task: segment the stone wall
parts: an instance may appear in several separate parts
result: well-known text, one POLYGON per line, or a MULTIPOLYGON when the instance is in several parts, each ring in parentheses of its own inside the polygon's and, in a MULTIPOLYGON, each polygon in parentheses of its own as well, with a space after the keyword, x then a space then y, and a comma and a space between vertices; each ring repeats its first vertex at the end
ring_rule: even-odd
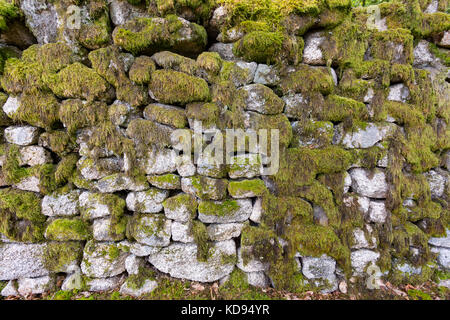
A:
POLYGON ((224 283, 231 273, 242 273, 249 284, 298 292, 308 290, 328 292, 365 282, 371 276, 395 283, 421 283, 450 271, 449 195, 450 143, 449 63, 450 25, 448 0, 394 1, 382 4, 375 20, 372 9, 350 8, 350 0, 335 0, 279 2, 237 1, 128 1, 120 0, 70 1, 20 0, 14 5, 0 0, 1 60, 0 161, 0 278, 3 296, 35 294, 58 289, 54 276, 64 277, 61 290, 105 291, 117 288, 124 294, 136 296, 151 292, 159 285, 155 271, 191 281, 224 283), (178 160, 173 133, 178 128, 192 134, 196 120, 208 129, 278 129, 280 161, 277 174, 264 175, 261 154, 251 154, 252 163, 243 161, 249 154, 231 152, 236 164, 212 164, 202 159, 178 160))

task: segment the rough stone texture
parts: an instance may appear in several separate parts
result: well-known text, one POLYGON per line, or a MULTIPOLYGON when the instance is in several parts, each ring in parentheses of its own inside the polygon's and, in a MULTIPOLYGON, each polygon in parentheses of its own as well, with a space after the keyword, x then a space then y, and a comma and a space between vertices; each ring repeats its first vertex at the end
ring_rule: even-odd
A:
POLYGON ((126 270, 129 275, 136 274, 134 275, 139 274, 140 268, 142 268, 144 265, 144 260, 141 258, 137 256, 133 255, 129 255, 126 259, 125 262, 125 266, 126 270))
POLYGON ((227 60, 234 60, 237 58, 234 56, 233 49, 233 44, 231 43, 223 43, 217 42, 212 45, 209 49, 209 51, 213 52, 217 52, 221 57, 222 59, 227 60))
POLYGON ((9 96, 2 108, 4 113, 8 116, 11 117, 15 115, 21 104, 20 101, 21 100, 17 97, 9 96))
POLYGON ((126 1, 120 0, 111 0, 107 2, 109 2, 110 16, 112 21, 114 25, 121 25, 132 19, 136 17, 143 17, 147 15, 146 12, 138 7, 134 6, 126 1))
POLYGON ((174 243, 155 254, 149 256, 147 260, 161 272, 169 273, 172 277, 179 278, 183 278, 195 281, 208 282, 216 281, 230 274, 234 268, 234 264, 222 264, 222 256, 231 256, 236 254, 236 246, 234 241, 230 240, 229 241, 217 242, 213 244, 212 251, 212 255, 208 258, 207 262, 201 262, 196 259, 197 249, 197 244, 188 244, 174 243))
POLYGON ((276 68, 272 66, 264 64, 258 64, 258 66, 256 70, 253 82, 259 84, 267 85, 268 86, 272 86, 276 85, 280 81, 280 77, 276 68))
POLYGON ((131 211, 134 211, 142 213, 156 213, 162 211, 163 207, 162 203, 168 196, 170 192, 153 188, 152 189, 140 192, 133 192, 129 193, 126 199, 127 208, 131 211))
POLYGON ((389 214, 387 210, 386 209, 384 201, 370 201, 368 213, 368 217, 370 222, 379 223, 384 223, 389 214))
POLYGON ((96 186, 99 191, 103 193, 111 193, 119 191, 127 190, 134 191, 142 191, 148 189, 148 183, 143 181, 138 181, 124 174, 118 173, 119 174, 114 174, 110 176, 105 177, 97 182, 96 186))
POLYGON ((242 249, 242 247, 238 249, 237 253, 238 261, 236 266, 241 270, 248 273, 251 272, 256 272, 267 271, 269 266, 267 263, 264 263, 255 259, 251 259, 247 261, 244 262, 242 255, 242 250, 246 251, 249 249, 247 248, 242 249))
MULTIPOLYGON (((45 256, 48 245, 46 244, 35 244, 13 243, 1 243, 0 248, 0 280, 10 280, 22 278, 34 278, 48 275, 49 271, 46 266, 45 256)), ((64 272, 66 267, 65 264, 59 271, 64 272)), ((68 261, 67 266, 74 262, 75 261, 68 261)))
POLYGON ((330 257, 326 255, 322 255, 321 257, 302 257, 302 272, 305 277, 309 279, 323 278, 327 279, 328 278, 334 277, 336 266, 336 261, 330 257))
POLYGON ((429 244, 434 246, 447 248, 450 249, 450 231, 448 228, 446 231, 446 237, 441 237, 439 238, 435 237, 431 237, 428 242, 429 244))
POLYGON ((50 276, 42 276, 44 277, 32 278, 22 278, 18 279, 18 291, 20 295, 25 296, 32 294, 41 294, 45 292, 49 291, 53 289, 55 285, 55 279, 50 276))
MULTIPOLYGON (((201 221, 205 223, 224 223, 241 222, 247 220, 250 216, 252 212, 252 201, 248 199, 238 199, 234 200, 237 206, 225 214, 221 215, 215 212, 211 212, 207 210, 203 211, 203 207, 200 203, 198 213, 199 213, 198 218, 201 221)), ((224 202, 217 201, 213 202, 219 206, 227 204, 224 202)))
POLYGON ((309 35, 305 38, 305 45, 303 55, 303 63, 314 65, 325 65, 326 63, 322 52, 321 45, 325 39, 320 32, 316 32, 309 35))
POLYGON ((172 240, 174 241, 186 243, 194 242, 194 238, 191 231, 192 226, 190 222, 186 222, 184 223, 176 221, 173 221, 171 225, 172 240))
POLYGON ((231 157, 231 162, 232 164, 229 169, 228 172, 229 177, 233 179, 244 178, 252 178, 260 175, 261 169, 261 162, 260 155, 256 154, 244 154, 231 157))
POLYGON ((228 224, 212 224, 207 227, 207 229, 208 235, 210 240, 215 241, 223 241, 238 237, 241 233, 242 229, 244 225, 240 223, 230 223, 228 224))
POLYGON ((206 177, 202 177, 199 181, 196 177, 181 178, 181 187, 182 191, 189 194, 194 195, 202 199, 220 200, 224 198, 226 194, 226 190, 227 184, 226 180, 221 179, 217 179, 206 177), (199 182, 202 184, 200 187, 196 184, 199 182))
POLYGON ((127 295, 135 297, 139 297, 143 295, 151 293, 154 290, 158 287, 158 283, 154 280, 146 279, 141 287, 137 289, 133 288, 130 287, 126 281, 122 286, 121 285, 120 292, 122 294, 127 295))
POLYGON ((257 198, 254 203, 253 206, 252 212, 249 218, 252 221, 256 223, 260 223, 261 222, 262 212, 262 198, 257 198))
POLYGON ((153 149, 147 156, 147 157, 144 161, 144 169, 146 174, 151 175, 159 175, 174 172, 177 170, 176 154, 174 150, 162 149, 164 150, 153 149))
POLYGON ((355 168, 350 170, 350 174, 352 178, 352 187, 355 192, 364 196, 372 198, 377 198, 379 199, 386 198, 386 194, 388 190, 388 186, 386 180, 385 173, 379 169, 374 169, 372 172, 369 170, 361 168, 355 168))
POLYGON ((55 42, 57 34, 58 24, 58 15, 55 8, 53 4, 38 0, 25 0, 21 2, 20 7, 23 12, 25 16, 26 23, 29 28, 37 39, 38 43, 46 43, 55 42))
POLYGON ((369 243, 363 230, 359 228, 357 228, 353 230, 353 244, 350 249, 363 249, 365 248, 370 249, 374 249, 376 246, 376 241, 375 237, 371 237, 371 243, 369 243))
POLYGON ((407 102, 408 99, 410 95, 409 89, 402 83, 399 84, 391 85, 389 93, 387 100, 402 102, 407 102))
POLYGON ((42 213, 47 216, 53 217, 54 216, 74 216, 79 214, 79 196, 81 192, 78 190, 74 190, 67 193, 61 194, 56 193, 51 195, 45 196, 42 201, 42 213))
POLYGON ((113 276, 115 277, 102 278, 92 279, 86 282, 87 287, 88 285, 89 291, 98 292, 103 292, 113 290, 119 287, 122 281, 123 281, 123 277, 121 276, 113 276))
POLYGON ((439 198, 443 196, 445 188, 445 186, 448 180, 448 174, 445 174, 443 170, 431 170, 425 174, 426 177, 429 184, 432 198, 439 198))
POLYGON ((86 217, 90 219, 94 219, 104 217, 111 215, 111 210, 109 206, 105 204, 102 200, 102 195, 97 193, 87 192, 87 191, 80 194, 79 199, 79 205, 84 217, 86 217))
POLYGON ((101 218, 99 219, 95 219, 93 222, 92 226, 93 234, 93 238, 98 241, 112 241, 121 240, 125 237, 124 234, 113 234, 111 231, 113 224, 112 218, 101 218))
POLYGON ((122 166, 121 161, 117 158, 102 158, 95 161, 85 157, 83 157, 78 161, 77 166, 81 174, 85 179, 90 180, 98 180, 113 174, 121 170, 122 166))
POLYGON ((147 215, 141 215, 136 219, 135 224, 132 229, 131 234, 134 239, 140 243, 151 246, 155 246, 162 247, 170 245, 171 231, 171 220, 165 219, 164 215, 145 214, 147 215))
POLYGON ((13 126, 5 129, 4 136, 7 142, 15 144, 22 146, 26 146, 37 143, 39 132, 38 128, 30 126, 13 126))
POLYGON ((430 250, 438 255, 437 260, 437 261, 441 268, 447 271, 450 271, 450 249, 438 247, 434 247, 430 250))
POLYGON ((351 263, 354 273, 358 274, 362 274, 367 265, 371 264, 376 263, 376 262, 380 256, 381 255, 377 252, 365 249, 361 249, 359 250, 353 251, 351 254, 351 263))
POLYGON ((425 67, 433 64, 436 60, 431 53, 429 49, 429 44, 430 43, 425 40, 421 40, 414 49, 413 53, 414 55, 414 66, 421 67, 425 67))
POLYGON ((106 278, 118 275, 125 271, 125 260, 128 255, 128 253, 121 251, 117 243, 111 242, 96 243, 90 240, 86 245, 84 251, 83 259, 81 263, 81 269, 83 273, 89 277, 98 278, 106 278))
POLYGON ((351 132, 342 132, 343 128, 342 124, 335 127, 335 135, 333 138, 333 144, 342 144, 346 148, 369 148, 375 145, 379 142, 382 141, 388 137, 393 133, 395 128, 395 124, 386 123, 382 124, 369 123, 363 128, 358 128, 358 130, 351 132))
POLYGON ((19 292, 17 290, 15 281, 12 280, 8 282, 8 283, 2 290, 0 293, 0 295, 5 296, 3 297, 15 296, 19 296, 19 292))
POLYGON ((264 272, 248 272, 247 274, 246 272, 247 280, 248 284, 252 285, 252 286, 264 288, 269 287, 270 285, 269 279, 267 277, 264 272))
POLYGON ((26 165, 27 166, 31 166, 42 165, 46 163, 50 163, 52 162, 50 153, 46 150, 43 148, 39 146, 28 146, 20 149, 20 165, 22 166, 26 165))

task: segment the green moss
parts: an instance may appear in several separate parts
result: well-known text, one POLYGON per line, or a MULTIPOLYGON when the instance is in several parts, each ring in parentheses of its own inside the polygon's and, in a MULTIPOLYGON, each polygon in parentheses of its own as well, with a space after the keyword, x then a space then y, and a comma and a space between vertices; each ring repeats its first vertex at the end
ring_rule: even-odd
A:
POLYGON ((130 69, 129 74, 130 80, 138 84, 146 84, 150 82, 152 73, 154 72, 156 68, 155 64, 151 58, 147 56, 138 56, 134 61, 130 69))
POLYGON ((34 88, 30 88, 23 92, 20 98, 20 105, 16 113, 11 117, 16 121, 23 121, 35 126, 50 129, 54 126, 59 119, 58 114, 60 104, 53 94, 34 88))
POLYGON ((1 81, 3 88, 9 92, 17 94, 23 90, 33 88, 46 90, 47 86, 45 82, 46 77, 51 74, 57 72, 71 63, 81 60, 79 56, 73 52, 71 48, 67 44, 61 43, 53 43, 42 45, 33 45, 23 51, 21 59, 15 58, 10 58, 6 61, 4 71, 4 76, 1 81))
POLYGON ((103 14, 91 23, 87 24, 82 24, 78 35, 78 39, 81 44, 85 47, 92 50, 107 45, 111 41, 111 37, 110 32, 111 28, 109 18, 107 14, 103 14))
POLYGON ((190 213, 191 217, 194 218, 196 214, 198 205, 198 203, 195 197, 191 195, 182 193, 179 194, 168 198, 163 202, 163 204, 164 208, 172 211, 177 210, 185 210, 190 213))
POLYGON ((192 221, 191 230, 191 234, 193 235, 195 243, 197 244, 197 260, 200 261, 206 262, 208 260, 210 253, 211 246, 207 239, 209 239, 208 234, 206 227, 202 222, 198 221, 192 221))
POLYGON ((228 191, 231 196, 239 198, 242 197, 246 197, 251 196, 249 197, 261 196, 268 191, 264 183, 261 179, 255 179, 251 180, 231 181, 228 185, 228 191))
POLYGON ((73 172, 76 170, 76 166, 78 159, 78 155, 73 153, 68 155, 61 159, 56 168, 56 170, 54 174, 55 176, 55 182, 59 185, 63 184, 68 182, 71 177, 73 176, 73 172))
POLYGON ((11 144, 4 148, 4 153, 6 157, 5 161, 2 167, 2 172, 6 182, 10 184, 18 183, 29 174, 29 170, 20 166, 20 150, 18 146, 13 144, 11 144))
POLYGON ((216 104, 212 103, 191 103, 186 106, 186 115, 188 119, 193 119, 201 121, 203 127, 208 127, 217 125, 220 114, 220 109, 216 104))
POLYGON ((192 31, 192 41, 188 43, 185 42, 182 35, 178 32, 183 26, 178 20, 169 17, 161 21, 160 19, 146 18, 136 18, 127 22, 116 29, 113 34, 113 39, 115 44, 136 55, 143 52, 151 54, 155 51, 160 51, 164 49, 170 49, 175 52, 181 52, 189 54, 193 54, 201 52, 206 45, 207 39, 207 35, 205 29, 197 24, 191 23, 190 28, 192 31), (155 50, 156 47, 160 50, 155 50))
POLYGON ((0 190, 0 232, 12 240, 21 241, 29 241, 33 242, 42 240, 43 228, 43 223, 45 222, 46 218, 41 212, 40 198, 35 194, 31 192, 21 191, 7 188, 0 190))
POLYGON ((136 119, 130 122, 127 129, 127 135, 134 140, 136 145, 141 144, 145 146, 154 145, 160 146, 162 147, 171 145, 170 137, 172 132, 170 128, 159 125, 150 120, 136 119))
POLYGON ((430 295, 420 290, 413 289, 409 289, 408 292, 408 296, 413 300, 433 300, 430 295))
POLYGON ((152 57, 158 65, 164 69, 171 69, 175 71, 182 72, 192 76, 196 75, 198 67, 195 60, 169 51, 164 51, 154 54, 152 57))
POLYGON ((163 103, 174 104, 186 104, 195 101, 206 101, 210 100, 210 94, 208 86, 205 80, 187 75, 180 72, 168 70, 158 70, 153 73, 149 88, 158 101, 163 103))
POLYGON ((328 94, 332 92, 334 86, 334 82, 330 73, 327 68, 321 67, 317 68, 313 68, 306 65, 299 65, 296 71, 290 73, 282 79, 279 88, 283 95, 291 93, 303 93, 307 94, 313 91, 317 91, 323 94, 328 94))
POLYGON ((277 57, 281 52, 283 40, 283 36, 281 33, 258 31, 254 31, 247 34, 241 39, 234 44, 233 49, 234 54, 250 61, 254 61, 260 63, 265 63, 269 64, 275 62, 277 57))
POLYGON ((167 175, 155 176, 148 176, 147 179, 149 183, 159 188, 164 189, 180 189, 181 187, 181 180, 180 176, 173 174, 165 174, 167 175))
POLYGON ((386 31, 376 32, 372 34, 370 53, 373 58, 385 60, 392 62, 407 64, 411 64, 414 60, 413 53, 413 37, 409 30, 399 28, 386 31), (395 47, 402 44, 402 52, 397 52, 395 47))
POLYGON ((200 201, 198 208, 199 212, 206 215, 212 215, 216 216, 221 217, 234 214, 240 207, 236 200, 225 200, 223 201, 200 201))
POLYGON ((315 108, 312 113, 320 120, 325 120, 339 122, 347 119, 368 120, 368 114, 367 109, 364 103, 356 101, 352 99, 339 96, 332 94, 326 98, 322 108, 315 108))
POLYGON ((76 240, 87 240, 92 237, 90 229, 88 223, 82 220, 78 219, 56 219, 51 222, 46 229, 45 235, 46 239, 59 241, 76 240))
POLYGON ((50 242, 46 245, 42 259, 45 267, 51 272, 65 272, 67 267, 75 262, 76 263, 80 262, 83 254, 83 244, 80 242, 50 242))
POLYGON ((46 77, 45 82, 55 95, 62 98, 78 98, 90 101, 97 100, 108 101, 112 100, 112 94, 113 94, 111 86, 99 75, 93 70, 85 66, 80 63, 76 62, 64 68, 56 74, 51 74, 46 77))
POLYGON ((280 167, 278 172, 269 178, 274 182, 279 194, 287 195, 296 193, 297 191, 303 194, 306 190, 303 187, 313 183, 316 175, 319 173, 327 173, 340 172, 349 168, 353 161, 353 157, 352 153, 336 146, 331 146, 321 149, 297 148, 291 148, 286 150, 285 154, 280 154, 280 167))
POLYGON ((187 126, 187 121, 184 109, 164 105, 156 104, 150 104, 145 108, 144 113, 145 118, 154 121, 171 126, 177 128, 183 128, 187 126))
POLYGON ((434 44, 433 43, 429 43, 429 47, 432 54, 441 60, 444 65, 448 67, 450 67, 450 55, 447 50, 442 49, 438 47, 434 44))
POLYGON ((218 53, 214 52, 202 52, 197 58, 196 62, 199 68, 203 69, 204 70, 209 74, 217 74, 221 71, 223 61, 218 53))
POLYGON ((227 300, 232 299, 257 300, 266 300, 271 298, 268 294, 264 293, 261 289, 250 286, 247 281, 246 274, 242 271, 236 268, 230 275, 229 279, 218 289, 222 297, 227 300))
POLYGON ((312 120, 305 123, 301 121, 295 126, 293 126, 293 139, 290 147, 304 147, 317 148, 326 146, 331 145, 334 134, 333 123, 328 121, 316 121, 312 120))
POLYGON ((416 109, 415 106, 394 101, 386 101, 384 106, 388 114, 395 119, 398 124, 402 125, 406 125, 412 127, 417 126, 421 126, 425 124, 425 120, 422 112, 416 109))
POLYGON ((136 290, 140 289, 144 285, 147 280, 155 280, 155 272, 152 270, 147 268, 141 267, 139 270, 138 274, 135 274, 129 275, 126 281, 126 285, 131 289, 136 290))
POLYGON ((73 143, 71 136, 67 132, 63 131, 52 131, 48 132, 45 132, 41 134, 39 139, 43 144, 47 148, 59 155, 64 156, 73 149, 74 141, 73 143))
POLYGON ((21 16, 21 12, 19 8, 14 5, 14 3, 10 3, 6 1, 0 1, 0 31, 4 31, 8 29, 7 25, 9 21, 19 17, 21 16))

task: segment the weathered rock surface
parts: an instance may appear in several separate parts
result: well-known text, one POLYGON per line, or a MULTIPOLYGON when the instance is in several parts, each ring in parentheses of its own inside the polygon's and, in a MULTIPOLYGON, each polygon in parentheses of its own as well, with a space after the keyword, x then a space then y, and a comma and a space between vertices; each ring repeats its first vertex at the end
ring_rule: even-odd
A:
POLYGON ((188 279, 193 281, 210 282, 216 281, 230 274, 234 268, 234 264, 230 263, 225 264, 221 261, 223 257, 232 256, 236 256, 236 246, 233 240, 217 242, 212 245, 212 254, 205 263, 197 260, 197 244, 188 244, 174 243, 155 254, 149 256, 148 261, 155 267, 162 272, 169 273, 172 277, 188 279))

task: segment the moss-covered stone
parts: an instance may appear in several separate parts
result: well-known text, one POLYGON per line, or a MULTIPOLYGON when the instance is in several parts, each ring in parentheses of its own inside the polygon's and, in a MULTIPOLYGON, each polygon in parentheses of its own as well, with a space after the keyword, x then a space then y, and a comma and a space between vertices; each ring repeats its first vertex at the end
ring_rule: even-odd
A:
POLYGON ((186 115, 188 119, 196 120, 201 122, 202 126, 206 128, 210 127, 214 127, 218 125, 218 122, 220 113, 220 109, 216 104, 212 103, 191 103, 186 106, 186 115))
POLYGON ((268 190, 265 185, 263 181, 259 179, 250 180, 232 181, 228 184, 228 191, 231 196, 235 198, 259 197, 268 192, 268 190))
POLYGON ((235 55, 240 56, 247 60, 256 62, 269 64, 275 62, 278 55, 279 55, 282 48, 283 39, 283 35, 275 32, 254 31, 247 34, 241 39, 234 44, 233 51, 235 55))
POLYGON ((147 56, 140 56, 135 59, 130 69, 129 74, 130 80, 138 84, 146 84, 150 82, 152 73, 154 72, 156 68, 155 64, 151 58, 147 56))
POLYGON ((32 242, 41 241, 43 237, 44 228, 43 224, 47 218, 41 213, 41 200, 35 193, 31 192, 21 191, 7 188, 0 190, 0 232, 8 238, 15 241, 27 241, 32 242))
POLYGON ((45 79, 46 83, 53 93, 59 97, 64 98, 84 99, 89 101, 98 100, 109 102, 113 97, 113 89, 104 79, 93 70, 79 63, 75 63, 66 67, 57 73, 50 75, 45 79))
POLYGON ((127 129, 127 134, 130 138, 134 140, 136 144, 140 144, 146 146, 154 144, 155 145, 164 147, 165 146, 171 146, 171 138, 170 140, 172 130, 171 128, 161 125, 149 120, 140 119, 136 119, 131 121, 127 129))
POLYGON ((173 174, 165 174, 167 175, 155 176, 148 176, 147 178, 148 182, 156 187, 163 189, 181 189, 181 180, 180 176, 173 174))
POLYGON ((206 45, 207 41, 207 35, 204 28, 194 23, 190 23, 185 20, 181 20, 176 17, 170 16, 165 19, 157 18, 135 18, 116 28, 113 33, 113 37, 114 43, 135 54, 142 53, 146 53, 150 54, 163 49, 169 49, 173 51, 189 55, 200 53, 206 45), (189 36, 185 37, 184 32, 190 32, 189 36))
POLYGON ((165 70, 158 70, 153 73, 151 82, 149 84, 149 88, 154 97, 161 103, 176 104, 184 104, 195 101, 206 101, 210 100, 210 94, 208 86, 205 80, 187 75, 187 74, 175 71, 165 70))
POLYGON ((88 223, 80 219, 56 219, 51 222, 47 227, 45 233, 46 239, 51 240, 61 241, 76 240, 88 240, 91 236, 91 231, 89 227, 88 223))
POLYGON ((183 72, 189 75, 195 76, 197 72, 197 65, 195 60, 169 51, 162 51, 154 54, 152 57, 156 64, 164 69, 169 69, 180 72, 183 72))
POLYGON ((185 110, 181 108, 171 106, 159 104, 150 104, 145 108, 144 113, 144 117, 147 119, 177 128, 183 128, 187 126, 187 119, 185 114, 185 110))
POLYGON ((23 92, 20 98, 20 105, 16 112, 12 117, 15 121, 23 121, 35 126, 50 129, 55 126, 56 123, 59 119, 59 110, 60 104, 53 94, 34 88, 30 88, 23 92))
POLYGON ((319 121, 320 120, 325 120, 339 122, 347 119, 364 120, 368 120, 368 114, 367 109, 364 103, 355 101, 355 100, 331 94, 325 99, 325 103, 320 107, 314 110, 313 111, 313 116, 317 117, 319 121))
POLYGON ((109 18, 107 14, 103 14, 91 23, 87 24, 82 24, 77 37, 79 42, 85 47, 91 50, 97 49, 110 43, 111 39, 110 28, 111 30, 110 22, 109 18))
POLYGON ((332 92, 334 87, 334 82, 330 72, 327 68, 323 67, 319 67, 315 68, 304 65, 297 66, 297 70, 289 74, 281 80, 279 88, 283 95, 291 93, 304 93, 306 94, 312 91, 317 91, 323 94, 328 94, 332 92))
POLYGON ((67 129, 70 134, 75 133, 79 129, 85 127, 89 127, 94 126, 107 119, 108 112, 108 108, 106 104, 101 102, 87 102, 82 100, 76 99, 69 99, 63 101, 59 110, 59 118, 64 125, 67 129))

